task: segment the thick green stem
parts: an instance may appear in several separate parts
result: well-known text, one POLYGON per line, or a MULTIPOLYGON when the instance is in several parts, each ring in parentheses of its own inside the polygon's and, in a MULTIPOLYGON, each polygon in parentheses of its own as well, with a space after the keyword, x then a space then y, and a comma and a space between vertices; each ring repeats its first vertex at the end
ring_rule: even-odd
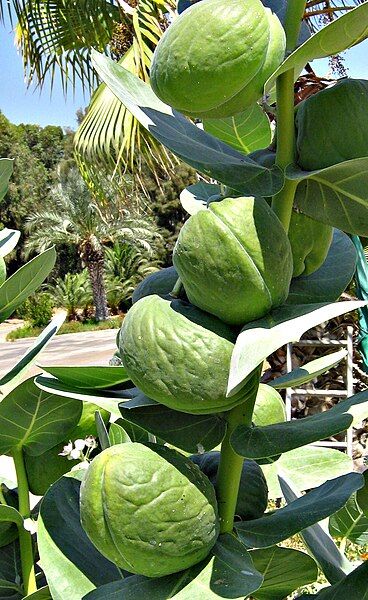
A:
MULTIPOLYGON (((294 149, 295 139, 294 116, 294 70, 289 70, 279 76, 276 83, 277 95, 277 140, 276 165, 283 169, 294 162, 294 149)), ((272 204, 272 208, 277 215, 284 226, 285 230, 288 232, 297 182, 286 179, 283 189, 273 197, 272 204)))
MULTIPOLYGON (((31 533, 23 527, 19 527, 19 538, 21 561, 23 582, 25 594, 28 595, 36 591, 37 589, 34 567, 34 562, 33 547, 31 533)), ((24 519, 29 519, 31 514, 30 507, 29 489, 27 477, 25 469, 22 449, 14 450, 12 454, 15 466, 17 478, 19 505, 19 511, 24 519)))
POLYGON ((288 0, 287 8, 285 17, 284 26, 285 31, 286 35, 286 49, 287 53, 292 52, 296 47, 299 35, 301 24, 305 10, 306 4, 306 0, 288 0))
MULTIPOLYGON (((217 496, 218 502, 221 533, 229 533, 233 530, 233 526, 244 458, 235 453, 230 443, 230 439, 234 430, 238 425, 243 424, 250 426, 252 425, 252 418, 258 387, 256 384, 253 395, 247 397, 244 402, 227 413, 227 431, 221 446, 221 454, 220 463, 217 476, 217 496)), ((257 368, 257 379, 260 371, 257 368)))
POLYGON ((184 287, 179 276, 170 294, 173 298, 179 298, 181 294, 183 291, 184 287))

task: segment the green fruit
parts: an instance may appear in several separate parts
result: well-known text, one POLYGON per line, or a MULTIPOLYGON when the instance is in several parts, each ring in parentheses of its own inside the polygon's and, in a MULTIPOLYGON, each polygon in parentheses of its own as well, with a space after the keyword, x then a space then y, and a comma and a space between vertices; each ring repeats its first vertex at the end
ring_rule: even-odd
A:
POLYGON ((292 250, 294 268, 293 273, 293 277, 297 277, 303 275, 309 275, 318 269, 324 262, 327 256, 333 237, 333 227, 314 220, 303 214, 293 211, 288 234, 292 250))
MULTIPOLYGON (((262 516, 266 510, 268 501, 268 489, 265 477, 261 468, 255 461, 246 459, 243 464, 236 508, 236 516, 242 520, 249 520, 258 518, 262 516)), ((203 454, 193 455, 190 458, 207 476, 216 489, 217 474, 220 460, 220 452, 212 451, 203 454)))
POLYGON ((0 256, 0 285, 1 285, 5 282, 6 278, 6 266, 4 258, 0 256))
POLYGON ((104 422, 108 423, 110 413, 91 403, 83 402, 83 408, 80 420, 76 427, 71 431, 68 438, 44 453, 38 456, 34 456, 24 453, 24 460, 31 493, 39 496, 44 495, 51 485, 81 461, 77 460, 69 460, 64 456, 59 455, 63 448, 70 440, 83 439, 90 435, 97 437, 97 431, 95 421, 95 411, 100 411, 104 422))
POLYGON ((159 577, 183 570, 203 560, 208 554, 215 543, 219 532, 216 500, 213 486, 205 475, 188 459, 168 448, 152 444, 147 446, 139 443, 127 443, 113 446, 105 450, 93 460, 82 483, 80 502, 82 525, 92 542, 103 555, 120 567, 134 573, 152 577, 159 577))
POLYGON ((151 85, 158 97, 176 109, 189 115, 204 118, 215 118, 231 116, 242 111, 262 96, 264 83, 283 60, 285 49, 285 33, 277 17, 258 0, 228 0, 225 5, 223 0, 202 0, 185 11, 170 25, 157 46, 151 67, 151 85))
POLYGON ((210 204, 209 209, 200 211, 191 217, 183 226, 174 249, 173 262, 191 303, 233 325, 241 325, 264 316, 274 307, 281 305, 287 297, 293 269, 290 243, 281 223, 263 198, 233 198, 210 204))
POLYGON ((168 301, 154 295, 140 300, 129 310, 121 329, 119 350, 125 367, 133 383, 151 398, 173 409, 194 414, 205 414, 229 410, 244 400, 244 390, 230 398, 226 398, 226 393, 230 362, 236 335, 230 328, 217 319, 184 302, 178 300, 168 301))
POLYGON ((301 168, 308 171, 328 167, 347 160, 368 156, 368 81, 348 78, 341 80, 333 86, 321 91, 305 100, 298 108, 296 113, 297 145, 298 163, 301 168))
POLYGON ((162 297, 167 297, 172 290, 178 278, 175 268, 171 266, 172 267, 165 268, 146 277, 136 288, 132 296, 132 302, 134 303, 146 296, 156 294, 162 297))

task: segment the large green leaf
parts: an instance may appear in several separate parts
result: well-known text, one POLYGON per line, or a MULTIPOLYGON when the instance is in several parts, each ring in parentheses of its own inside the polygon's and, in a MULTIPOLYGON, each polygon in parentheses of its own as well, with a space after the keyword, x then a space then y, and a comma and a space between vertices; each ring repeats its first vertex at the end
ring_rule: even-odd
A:
POLYGON ((268 425, 263 427, 240 425, 235 429, 231 437, 231 444, 236 453, 247 458, 259 459, 276 456, 302 446, 336 435, 349 428, 353 419, 351 415, 336 413, 333 409, 315 415, 278 424, 268 425))
POLYGON ((13 171, 13 160, 6 158, 0 158, 0 201, 3 199, 8 189, 9 181, 13 171))
POLYGON ((179 600, 209 600, 221 598, 231 598, 240 600, 254 593, 262 585, 263 577, 254 566, 249 553, 242 543, 232 535, 225 534, 219 537, 212 551, 214 557, 206 567, 201 571, 197 577, 173 597, 179 600))
POLYGON ((131 73, 105 56, 94 51, 93 56, 93 63, 100 77, 133 115, 153 136, 181 159, 199 171, 235 189, 242 194, 257 196, 271 196, 283 187, 283 175, 277 167, 265 168, 197 127, 182 115, 174 111, 170 107, 159 100, 148 85, 131 73))
POLYGON ((123 427, 119 424, 114 422, 110 425, 108 433, 109 441, 111 446, 114 445, 124 443, 128 443, 132 441, 130 437, 123 427))
POLYGON ((67 386, 85 389, 104 389, 113 387, 130 379, 124 367, 120 366, 42 366, 41 368, 52 375, 67 386))
POLYGON ((356 269, 357 255, 354 245, 351 240, 346 234, 339 230, 335 229, 332 243, 325 261, 321 267, 309 276, 302 276, 292 279, 286 304, 296 304, 322 302, 335 302, 350 283, 356 269))
POLYGON ((135 424, 181 449, 187 452, 194 453, 211 450, 221 443, 226 431, 226 421, 219 415, 214 414, 204 415, 194 415, 173 410, 150 399, 141 392, 139 395, 127 402, 120 404, 120 410, 124 419, 135 424))
MULTIPOLYGON (((9 387, 13 388, 26 371, 31 365, 39 354, 48 344, 57 332, 65 320, 66 312, 62 311, 56 315, 46 328, 40 334, 19 361, 15 364, 13 368, 0 379, 0 386, 4 386, 9 383, 12 385, 9 387)), ((5 393, 9 390, 7 386, 5 393)))
POLYGON ((258 104, 254 104, 243 112, 231 117, 219 119, 204 119, 203 124, 204 130, 241 152, 247 154, 270 145, 272 137, 270 122, 266 114, 258 104))
POLYGON ((116 417, 120 417, 121 415, 119 408, 119 404, 122 400, 128 398, 124 392, 101 391, 98 395, 91 390, 78 389, 67 385, 54 378, 44 376, 40 375, 35 378, 35 383, 37 387, 46 392, 54 394, 56 396, 60 396, 77 400, 89 402, 94 404, 101 408, 106 410, 116 417))
POLYGON ((0 454, 9 454, 14 449, 24 448, 30 455, 39 455, 51 448, 64 439, 67 433, 76 426, 80 418, 82 410, 82 404, 68 398, 57 396, 43 391, 36 387, 32 377, 22 383, 7 395, 0 403, 0 454))
POLYGON ((357 498, 358 504, 361 510, 362 510, 366 517, 368 517, 368 470, 366 470, 363 474, 365 480, 365 484, 364 487, 359 490, 357 494, 357 498))
MULTIPOLYGON (((324 574, 330 583, 335 583, 343 579, 349 573, 354 569, 352 565, 338 548, 325 527, 325 523, 321 524, 317 523, 299 533, 309 553, 316 561, 324 574)), ((299 496, 297 492, 290 487, 290 483, 285 481, 281 476, 280 482, 285 500, 290 503, 296 500, 299 496)))
POLYGON ((233 351, 228 386, 228 396, 233 396, 242 388, 249 374, 268 356, 286 343, 299 340, 302 334, 309 329, 325 321, 365 305, 364 302, 353 301, 328 304, 285 305, 274 310, 265 317, 246 325, 238 337, 233 351))
POLYGON ((270 499, 275 499, 283 496, 278 479, 278 474, 286 476, 287 480, 291 482, 293 486, 298 492, 305 491, 323 484, 328 478, 335 478, 353 471, 353 465, 352 461, 346 454, 334 449, 314 446, 305 446, 285 453, 275 462, 271 464, 266 464, 262 466, 268 485, 270 499))
POLYGON ((296 589, 313 582, 317 579, 318 573, 317 565, 311 557, 304 553, 290 548, 282 548, 277 546, 273 546, 269 548, 256 550, 250 552, 255 568, 264 575, 264 581, 262 585, 253 595, 256 600, 282 600, 296 589))
POLYGON ((23 527, 23 518, 19 512, 14 507, 5 505, 0 505, 0 522, 15 523, 19 527, 23 527))
POLYGON ((180 197, 180 201, 184 209, 191 215, 195 214, 200 210, 206 209, 210 198, 221 193, 221 189, 219 185, 207 183, 202 181, 198 183, 190 185, 181 192, 180 197))
POLYGON ((19 600, 24 597, 21 586, 22 578, 21 562, 20 558, 19 543, 17 540, 8 545, 0 548, 0 600, 19 600))
POLYGON ((120 582, 115 582, 97 589, 86 596, 85 600, 112 600, 116 598, 124 598, 124 600, 133 600, 148 597, 152 600, 166 600, 170 598, 177 600, 215 600, 222 598, 243 599, 259 588, 264 578, 254 567, 250 555, 244 545, 231 534, 221 535, 212 551, 212 557, 187 570, 164 577, 154 579, 138 576, 129 577, 120 582))
POLYGON ((6 228, 0 231, 0 256, 3 257, 10 253, 14 249, 18 242, 20 237, 20 231, 6 228))
POLYGON ((286 415, 285 404, 280 395, 276 390, 267 385, 261 383, 258 390, 253 415, 253 421, 256 426, 262 426, 271 425, 275 423, 279 423, 286 420, 286 415))
POLYGON ((352 496, 348 501, 345 506, 336 513, 330 517, 329 529, 331 534, 335 537, 339 537, 346 538, 352 542, 360 545, 368 543, 368 519, 361 510, 357 502, 356 496, 352 496))
POLYGON ((275 456, 294 449, 326 438, 346 430, 353 423, 353 417, 360 421, 368 415, 368 389, 337 404, 327 411, 300 419, 259 427, 251 427, 244 425, 239 425, 234 431, 230 440, 235 451, 246 458, 259 459, 275 456))
POLYGON ((345 504, 349 497, 363 485, 363 477, 357 473, 350 473, 334 479, 330 480, 282 508, 255 520, 238 523, 235 527, 240 539, 246 546, 262 548, 276 544, 310 526, 326 518, 338 510, 345 504))
POLYGON ((368 561, 365 561, 341 581, 330 587, 322 590, 314 597, 318 600, 368 600, 368 588, 367 584, 368 574, 368 561))
POLYGON ((6 320, 22 302, 40 286, 53 269, 56 259, 56 253, 54 248, 50 248, 27 263, 19 269, 0 286, 0 322, 6 320))
POLYGON ((47 578, 53 600, 80 600, 90 591, 97 587, 121 578, 121 573, 119 569, 99 553, 87 536, 80 523, 79 500, 80 481, 70 477, 61 477, 49 490, 42 501, 38 523, 38 542, 41 564, 47 578))
POLYGON ((295 204, 300 211, 318 221, 331 225, 349 233, 364 236, 368 236, 368 156, 344 162, 319 170, 307 172, 292 168, 288 170, 287 176, 292 179, 301 180, 297 187, 295 197, 295 204))
POLYGON ((284 389, 288 387, 297 387, 314 379, 331 368, 337 365, 341 360, 347 356, 347 350, 343 349, 326 356, 318 358, 286 374, 271 381, 268 385, 276 389, 284 389))
POLYGON ((349 11, 338 19, 330 23, 310 38, 289 56, 272 75, 265 85, 266 89, 271 89, 276 79, 281 74, 293 68, 295 81, 306 64, 316 59, 323 58, 338 54, 367 38, 368 34, 367 22, 368 16, 368 4, 363 4, 349 11))

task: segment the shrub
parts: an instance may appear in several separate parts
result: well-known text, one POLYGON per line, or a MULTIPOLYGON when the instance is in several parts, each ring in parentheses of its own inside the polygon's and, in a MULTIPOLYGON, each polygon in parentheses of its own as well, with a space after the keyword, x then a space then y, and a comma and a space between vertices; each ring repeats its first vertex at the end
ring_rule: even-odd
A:
POLYGON ((49 293, 41 293, 30 296, 18 309, 16 313, 33 327, 44 327, 48 324, 52 317, 54 305, 54 301, 49 293))

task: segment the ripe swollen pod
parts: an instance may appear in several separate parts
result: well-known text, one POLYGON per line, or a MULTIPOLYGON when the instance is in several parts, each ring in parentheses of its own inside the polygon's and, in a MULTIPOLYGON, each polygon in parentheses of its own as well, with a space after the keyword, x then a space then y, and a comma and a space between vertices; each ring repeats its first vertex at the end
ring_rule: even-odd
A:
POLYGON ((287 235, 280 221, 263 198, 231 198, 218 202, 211 203, 208 210, 200 211, 192 216, 181 229, 173 254, 173 262, 191 303, 232 325, 243 325, 251 321, 262 317, 274 307, 281 305, 287 297, 293 270, 291 248, 287 235))
POLYGON ((333 237, 333 227, 314 220, 303 214, 293 211, 289 228, 288 235, 290 241, 293 257, 293 262, 294 268, 293 273, 293 277, 297 277, 303 275, 309 275, 318 269, 324 262, 327 256, 333 237))
POLYGON ((93 460, 82 483, 80 502, 82 526, 98 550, 111 561, 130 572, 151 577, 159 577, 183 570, 203 560, 209 553, 216 541, 219 531, 216 500, 213 486, 205 475, 188 459, 169 448, 153 444, 127 443, 113 446, 105 450, 93 460))
POLYGON ((151 85, 158 97, 174 108, 190 116, 202 118, 216 118, 230 116, 242 111, 262 96, 264 83, 283 60, 285 49, 285 36, 283 28, 278 18, 258 0, 229 0, 225 3, 221 0, 202 0, 185 11, 171 24, 157 46, 151 67, 151 85))

